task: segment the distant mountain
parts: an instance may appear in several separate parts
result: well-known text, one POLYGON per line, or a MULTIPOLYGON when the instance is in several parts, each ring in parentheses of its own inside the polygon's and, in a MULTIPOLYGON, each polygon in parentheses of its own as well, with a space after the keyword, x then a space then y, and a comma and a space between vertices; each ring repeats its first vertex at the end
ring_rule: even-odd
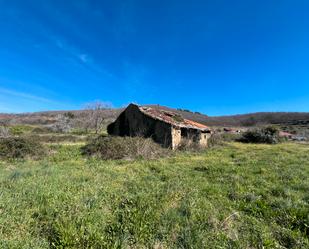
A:
POLYGON ((158 108, 166 110, 175 112, 181 115, 185 118, 211 126, 246 126, 244 127, 252 126, 269 124, 290 125, 309 125, 309 112, 261 112, 246 114, 237 115, 221 116, 209 116, 196 112, 192 112, 188 110, 179 109, 175 109, 167 107, 156 105, 146 105, 153 108, 158 108))
MULTIPOLYGON (((62 111, 49 111, 29 113, 15 114, 0 114, 0 122, 8 122, 12 124, 17 124, 40 125, 46 125, 54 123, 57 121, 59 115, 67 113, 71 113, 74 117, 73 118, 77 119, 84 115, 87 111, 85 110, 66 110, 62 111)), ((107 122, 111 122, 120 114, 123 109, 121 108, 116 108, 114 109, 108 109, 102 110, 102 113, 107 122)))
POLYGON ((209 117, 208 121, 209 125, 217 125, 219 124, 231 126, 252 126, 268 124, 287 125, 305 125, 309 126, 309 113, 287 112, 257 112, 259 113, 254 113, 239 115, 226 116, 214 117, 209 117))
MULTIPOLYGON (((273 124, 291 126, 295 125, 309 127, 309 112, 304 113, 298 112, 262 112, 238 115, 222 116, 209 116, 196 112, 192 112, 188 110, 176 109, 158 105, 146 105, 149 107, 163 109, 169 111, 175 112, 181 115, 185 118, 188 119, 211 126, 234 126, 247 127, 260 125, 273 124)), ((85 113, 85 110, 80 110, 78 111, 53 111, 18 114, 0 114, 0 121, 6 121, 12 123, 40 125, 50 124, 56 121, 58 115, 70 112, 77 118, 85 113)), ((115 109, 107 109, 102 112, 107 122, 112 122, 123 110, 123 108, 117 108, 115 109)))

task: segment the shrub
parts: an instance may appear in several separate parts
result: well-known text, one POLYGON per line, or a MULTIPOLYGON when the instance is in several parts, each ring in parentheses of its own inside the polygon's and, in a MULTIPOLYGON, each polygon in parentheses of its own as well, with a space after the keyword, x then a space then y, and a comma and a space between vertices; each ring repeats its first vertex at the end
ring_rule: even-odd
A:
POLYGON ((239 140, 239 141, 249 143, 260 143, 275 144, 280 142, 281 140, 279 136, 279 129, 273 126, 269 126, 267 127, 262 128, 246 131, 248 132, 245 132, 239 140))
POLYGON ((209 138, 208 143, 209 147, 212 147, 218 145, 222 145, 226 142, 231 142, 236 141, 240 138, 240 134, 224 133, 217 133, 219 134, 214 134, 209 138))
POLYGON ((222 145, 224 144, 224 140, 223 139, 222 134, 214 134, 209 138, 208 142, 208 146, 211 147, 218 145, 222 145))
POLYGON ((33 127, 28 125, 13 125, 15 126, 10 126, 9 129, 10 133, 14 136, 18 136, 29 133, 33 130, 33 127))
POLYGON ((147 139, 139 137, 120 137, 104 136, 100 136, 94 139, 93 139, 86 145, 82 149, 82 154, 89 156, 96 156, 100 158, 105 160, 112 159, 136 159, 141 158, 148 159, 152 159, 167 155, 170 152, 166 149, 163 149, 160 145, 156 144, 152 139, 147 139))
POLYGON ((0 125, 0 138, 3 137, 1 138, 5 137, 9 137, 10 136, 10 132, 8 127, 0 125))
POLYGON ((25 158, 29 157, 36 158, 44 154, 44 150, 41 144, 32 139, 23 137, 10 137, 6 138, 1 138, 0 141, 0 158, 5 159, 14 159, 25 158))
POLYGON ((202 151, 200 150, 204 149, 204 147, 197 143, 192 141, 193 140, 187 139, 182 139, 178 147, 177 146, 177 150, 184 151, 202 151))
POLYGON ((44 134, 53 132, 51 128, 43 126, 38 126, 40 127, 35 127, 31 132, 31 133, 38 134, 44 134))
POLYGON ((72 118, 71 120, 70 115, 64 114, 60 114, 56 116, 57 121, 55 123, 49 126, 52 131, 54 132, 63 133, 67 133, 71 131, 72 127, 72 118))

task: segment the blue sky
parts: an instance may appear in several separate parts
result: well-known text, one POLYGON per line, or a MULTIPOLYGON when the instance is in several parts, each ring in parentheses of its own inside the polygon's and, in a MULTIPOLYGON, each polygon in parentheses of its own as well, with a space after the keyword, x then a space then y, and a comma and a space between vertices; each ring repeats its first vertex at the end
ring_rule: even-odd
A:
POLYGON ((211 115, 231 114, 264 111, 309 111, 309 1, 305 0, 199 0, 115 0, 111 1, 79 0, 0 0, 0 112, 28 112, 33 111, 83 108, 84 103, 96 100, 111 102, 116 108, 132 102, 143 104, 158 104, 189 109, 211 115))

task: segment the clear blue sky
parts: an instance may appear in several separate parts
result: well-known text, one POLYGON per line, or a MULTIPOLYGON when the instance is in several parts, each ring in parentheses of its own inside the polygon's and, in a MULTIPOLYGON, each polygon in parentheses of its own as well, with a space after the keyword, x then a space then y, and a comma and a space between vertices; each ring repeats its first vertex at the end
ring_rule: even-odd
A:
POLYGON ((303 0, 151 0, 43 0, 0 0, 0 112, 27 112, 32 111, 81 108, 83 104, 93 100, 110 101, 116 108, 131 102, 143 104, 159 104, 198 111, 211 115, 231 114, 261 111, 309 111, 309 0, 303 0))

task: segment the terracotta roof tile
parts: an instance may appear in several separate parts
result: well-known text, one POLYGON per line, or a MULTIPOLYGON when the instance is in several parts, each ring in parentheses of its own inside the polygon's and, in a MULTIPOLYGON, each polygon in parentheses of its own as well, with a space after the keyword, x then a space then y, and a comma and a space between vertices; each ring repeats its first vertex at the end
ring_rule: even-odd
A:
POLYGON ((176 113, 160 109, 148 107, 139 106, 140 111, 149 116, 153 118, 170 124, 177 127, 183 128, 187 128, 196 129, 204 131, 210 131, 210 128, 205 125, 196 122, 191 120, 185 119, 180 115, 176 113))
POLYGON ((205 125, 191 120, 185 119, 184 118, 184 122, 189 125, 195 126, 201 129, 208 129, 210 128, 205 125))

